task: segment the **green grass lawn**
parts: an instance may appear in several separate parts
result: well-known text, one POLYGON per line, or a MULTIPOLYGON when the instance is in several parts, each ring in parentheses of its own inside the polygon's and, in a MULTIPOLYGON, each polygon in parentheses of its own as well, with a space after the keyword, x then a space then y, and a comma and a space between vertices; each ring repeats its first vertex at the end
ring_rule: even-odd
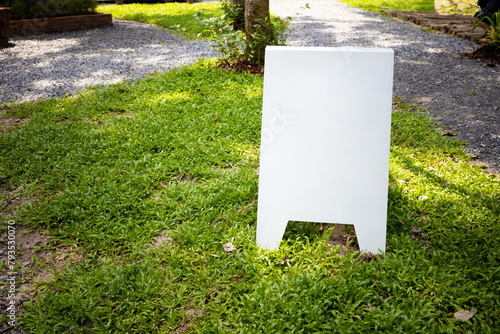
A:
POLYGON ((367 10, 377 12, 381 9, 412 11, 432 12, 434 9, 434 0, 414 0, 410 1, 400 0, 340 0, 345 4, 367 10))
MULTIPOLYGON (((213 60, 128 83, 86 89, 79 96, 0 106, 8 117, 29 118, 31 122, 0 135, 0 177, 3 189, 16 188, 40 199, 21 206, 13 219, 32 228, 49 232, 53 240, 41 248, 50 251, 67 245, 85 256, 83 261, 68 263, 65 270, 54 271, 55 279, 37 285, 38 298, 26 303, 20 321, 30 333, 89 333, 85 325, 92 324, 96 333, 169 333, 174 332, 229 333, 498 333, 500 326, 500 178, 482 173, 481 168, 470 164, 460 142, 441 135, 434 122, 416 107, 396 100, 399 110, 393 113, 388 211, 387 254, 368 261, 356 251, 341 257, 338 247, 330 249, 317 224, 290 224, 279 251, 260 251, 255 243, 262 94, 262 78, 249 74, 238 75, 214 68, 213 60), (474 317, 465 323, 454 319, 455 311, 477 309, 474 317), (237 249, 226 253, 222 246, 230 241, 237 249), (154 245, 159 235, 168 242, 154 245), (418 227, 423 233, 410 233, 418 227)), ((191 16, 201 10, 205 17, 219 13, 219 3, 194 5, 182 4, 106 6, 98 8, 117 17, 157 24, 167 28, 172 26, 191 39, 201 31, 191 16)), ((25 280, 46 264, 36 261, 28 268, 19 266, 25 280)), ((11 195, 2 191, 0 209, 5 213, 11 195)), ((397 10, 389 2, 372 5, 397 10)), ((428 9, 430 2, 418 3, 428 9)), ((0 230, 5 235, 5 223, 0 230)))
POLYGON ((203 32, 203 26, 195 19, 194 14, 198 14, 200 20, 209 18, 215 16, 219 16, 223 14, 220 2, 216 2, 196 3, 195 4, 181 3, 145 4, 130 4, 118 6, 116 5, 98 6, 97 11, 101 13, 110 13, 115 18, 153 24, 165 28, 175 31, 188 39, 196 38, 198 34, 203 32))
POLYGON ((436 0, 436 10, 447 13, 454 14, 469 15, 473 15, 481 8, 477 4, 478 1, 474 0, 436 0))
POLYGON ((213 63, 201 63, 130 83, 123 83, 104 88, 90 88, 80 96, 7 106, 9 117, 30 118, 29 124, 0 136, 0 174, 10 186, 34 187, 41 201, 24 205, 14 219, 37 229, 47 229, 55 238, 49 248, 71 245, 86 255, 83 262, 70 264, 51 281, 38 286, 40 299, 26 302, 22 322, 31 333, 85 332, 81 324, 92 322, 97 333, 169 333, 184 327, 200 333, 356 333, 376 332, 399 333, 498 333, 500 326, 500 180, 468 162, 461 143, 441 135, 434 122, 412 105, 399 104, 399 111, 393 113, 388 215, 387 254, 368 262, 354 252, 342 257, 338 248, 328 249, 325 235, 320 235, 317 224, 291 225, 279 251, 260 251, 255 244, 262 87, 262 78, 251 74, 238 75, 213 68, 213 63), (455 311, 477 309, 477 314, 466 323, 453 319, 455 311), (153 242, 158 235, 167 235, 172 241, 155 248, 153 242), (425 233, 414 240, 410 232, 415 225, 425 233), (232 242, 237 250, 225 253, 223 243, 232 242))

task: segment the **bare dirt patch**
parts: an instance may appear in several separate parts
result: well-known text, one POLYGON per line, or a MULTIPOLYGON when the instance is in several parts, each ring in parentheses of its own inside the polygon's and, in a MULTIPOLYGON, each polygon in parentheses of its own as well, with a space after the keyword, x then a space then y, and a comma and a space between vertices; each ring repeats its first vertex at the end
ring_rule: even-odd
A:
POLYGON ((6 219, 10 217, 16 213, 18 207, 24 204, 37 202, 38 198, 32 194, 28 195, 26 191, 19 186, 15 187, 10 186, 6 183, 7 179, 6 177, 0 177, 0 216, 2 219, 6 219))
POLYGON ((111 113, 113 114, 108 114, 111 116, 117 118, 128 118, 133 117, 136 115, 132 113, 111 113))
POLYGON ((464 53, 459 56, 463 59, 478 59, 485 63, 487 66, 491 67, 500 66, 500 49, 494 47, 490 45, 485 44, 480 46, 480 47, 469 53, 464 53))
POLYGON ((23 125, 27 124, 30 120, 29 118, 19 119, 21 118, 10 118, 6 116, 6 115, 8 111, 4 109, 5 110, 0 110, 0 133, 4 133, 12 131, 18 128, 23 125))
POLYGON ((197 317, 202 315, 204 310, 200 309, 187 309, 185 318, 182 324, 173 331, 173 334, 176 334, 187 333, 191 332, 191 325, 195 322, 196 318, 197 317))
POLYGON ((55 247, 51 240, 51 235, 47 232, 38 230, 32 231, 28 227, 16 224, 11 225, 15 230, 15 247, 14 260, 9 261, 9 246, 13 246, 9 242, 8 236, 7 232, 1 233, 5 236, 0 237, 0 259, 2 266, 0 280, 2 284, 0 287, 0 309, 5 310, 8 306, 9 300, 6 299, 12 278, 15 277, 15 296, 13 299, 18 313, 24 310, 23 303, 32 300, 36 297, 36 284, 42 282, 47 282, 54 278, 54 271, 63 272, 68 263, 77 262, 81 262, 85 255, 72 247, 68 246, 60 247, 55 247), (12 263, 14 268, 9 267, 12 263))
POLYGON ((180 177, 180 181, 184 182, 199 183, 200 183, 196 178, 196 177, 192 175, 188 172, 187 172, 181 176, 180 177))
POLYGON ((164 244, 168 244, 172 242, 174 240, 166 234, 167 233, 162 231, 161 234, 156 237, 153 242, 153 247, 158 248, 164 244))
POLYGON ((359 251, 359 248, 354 228, 352 225, 338 224, 331 224, 323 223, 320 229, 324 233, 332 229, 333 229, 327 241, 330 247, 330 249, 335 247, 340 246, 339 254, 343 256, 350 252, 359 251))
POLYGON ((230 62, 222 61, 219 60, 217 64, 218 67, 226 71, 233 71, 237 73, 242 73, 247 72, 261 76, 263 76, 263 70, 264 70, 262 66, 254 65, 249 64, 243 57, 242 59, 235 61, 230 62))

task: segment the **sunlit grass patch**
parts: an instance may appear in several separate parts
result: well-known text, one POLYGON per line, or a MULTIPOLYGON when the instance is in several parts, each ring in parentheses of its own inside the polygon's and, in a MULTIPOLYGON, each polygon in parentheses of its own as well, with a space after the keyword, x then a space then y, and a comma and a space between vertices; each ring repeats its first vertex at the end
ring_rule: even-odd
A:
POLYGON ((474 0, 436 0, 436 10, 440 12, 450 13, 451 14, 472 15, 481 8, 477 5, 478 1, 474 0))
POLYGON ((414 0, 410 1, 398 0, 370 0, 366 1, 362 0, 342 0, 340 1, 350 6, 357 7, 363 9, 377 12, 381 9, 397 10, 408 11, 413 11, 432 12, 434 9, 434 0, 414 0))
POLYGON ((170 3, 148 4, 130 4, 118 6, 112 5, 98 7, 97 11, 101 13, 110 13, 115 18, 153 24, 175 31, 185 37, 191 39, 196 38, 198 34, 203 32, 203 28, 193 16, 197 13, 200 19, 205 19, 216 16, 222 15, 221 6, 219 2, 209 2, 192 4, 186 3, 168 2, 170 3))

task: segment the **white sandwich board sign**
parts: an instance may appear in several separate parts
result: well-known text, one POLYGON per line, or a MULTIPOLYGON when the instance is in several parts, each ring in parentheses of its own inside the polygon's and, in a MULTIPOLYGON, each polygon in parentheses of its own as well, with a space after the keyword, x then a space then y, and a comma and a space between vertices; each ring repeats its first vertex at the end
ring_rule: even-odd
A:
POLYGON ((350 224, 354 225, 360 249, 371 253, 385 252, 392 96, 394 54, 392 49, 301 47, 267 47, 265 65, 257 229, 257 242, 262 248, 277 249, 289 221, 350 224))

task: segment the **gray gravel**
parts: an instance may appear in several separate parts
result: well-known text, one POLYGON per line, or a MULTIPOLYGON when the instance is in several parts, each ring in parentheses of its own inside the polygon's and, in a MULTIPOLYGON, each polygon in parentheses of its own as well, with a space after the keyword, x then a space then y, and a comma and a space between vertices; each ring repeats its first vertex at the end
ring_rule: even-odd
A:
POLYGON ((471 154, 480 156, 476 162, 488 166, 488 172, 500 174, 500 72, 498 68, 490 68, 480 62, 460 59, 459 54, 473 50, 479 45, 456 38, 432 33, 409 23, 396 21, 373 13, 350 7, 332 0, 311 0, 301 1, 271 0, 271 11, 283 17, 290 16, 295 17, 292 21, 293 32, 288 41, 289 45, 303 46, 366 47, 384 47, 393 48, 395 52, 395 65, 394 92, 406 102, 415 102, 426 108, 439 124, 450 132, 456 133, 457 137, 467 142, 466 150, 471 154), (306 3, 310 4, 310 9, 304 9, 306 3))
MULTIPOLYGON (((459 59, 460 53, 472 51, 477 45, 460 39, 428 32, 411 24, 388 19, 376 14, 343 5, 333 0, 307 0, 303 1, 271 0, 271 11, 283 17, 292 16, 293 32, 287 44, 299 46, 387 47, 395 49, 395 66, 394 91, 406 102, 417 102, 443 126, 467 142, 467 150, 472 154, 479 155, 478 162, 486 164, 490 172, 500 174, 500 73, 498 68, 490 68, 477 61, 459 59), (310 9, 305 8, 306 3, 310 4, 310 9)), ((122 80, 133 80, 153 71, 164 71, 204 56, 210 57, 215 55, 205 41, 184 41, 168 32, 155 27, 135 22, 113 20, 114 27, 66 33, 13 38, 14 47, 0 50, 0 104, 9 100, 30 100, 61 95, 92 85, 113 83, 122 80)))
POLYGON ((134 80, 154 71, 163 72, 184 64, 190 63, 201 57, 214 57, 215 53, 211 49, 206 41, 185 41, 169 32, 154 26, 136 22, 112 19, 115 26, 89 30, 11 38, 10 40, 15 46, 0 50, 0 105, 10 100, 21 101, 60 96, 90 86, 111 84, 124 80, 134 80))

